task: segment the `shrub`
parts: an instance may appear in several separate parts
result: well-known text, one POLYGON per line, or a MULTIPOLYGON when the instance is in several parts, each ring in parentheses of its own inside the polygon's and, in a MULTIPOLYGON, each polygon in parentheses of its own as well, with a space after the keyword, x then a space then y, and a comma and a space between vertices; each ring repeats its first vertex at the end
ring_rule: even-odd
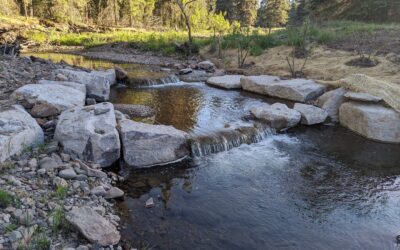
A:
POLYGON ((16 203, 16 202, 13 196, 6 191, 1 189, 0 190, 0 207, 4 208, 10 205, 12 205, 16 203))

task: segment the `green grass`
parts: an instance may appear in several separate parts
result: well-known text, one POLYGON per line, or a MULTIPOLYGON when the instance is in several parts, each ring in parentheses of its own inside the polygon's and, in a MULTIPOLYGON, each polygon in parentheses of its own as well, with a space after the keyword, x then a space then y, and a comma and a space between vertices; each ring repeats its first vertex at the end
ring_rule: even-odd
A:
MULTIPOLYGON (((46 31, 34 30, 27 31, 25 35, 31 40, 44 44, 67 46, 82 46, 89 48, 112 43, 127 42, 131 47, 147 51, 154 51, 169 55, 175 53, 175 43, 181 44, 188 40, 186 31, 165 31, 131 30, 126 29, 101 33, 70 33, 60 32, 53 30, 46 31)), ((326 44, 351 37, 356 32, 372 32, 382 29, 400 29, 400 24, 384 24, 368 23, 349 21, 332 21, 319 24, 311 25, 309 32, 311 41, 318 44, 326 44)), ((251 36, 253 40, 253 47, 251 51, 251 55, 260 55, 265 50, 276 46, 292 44, 293 40, 296 40, 296 36, 301 36, 301 27, 287 28, 274 29, 270 35, 265 29, 253 29, 251 36)), ((195 34, 194 44, 196 48, 202 48, 215 43, 211 33, 208 31, 203 31, 195 34)), ((223 37, 222 46, 223 49, 229 49, 236 48, 236 42, 235 35, 228 34, 223 37)))
POLYGON ((44 230, 40 227, 38 227, 35 231, 30 242, 28 246, 19 249, 24 250, 46 250, 50 249, 51 243, 51 241, 44 230))
POLYGON ((56 190, 53 195, 55 195, 53 196, 59 200, 64 200, 66 197, 68 192, 68 188, 67 187, 63 187, 59 186, 56 190))
POLYGON ((18 228, 18 225, 14 223, 12 223, 10 224, 5 227, 5 231, 6 233, 10 233, 18 228))
POLYGON ((0 190, 0 207, 4 208, 10 205, 12 205, 16 203, 16 201, 14 197, 6 191, 1 189, 0 190))
POLYGON ((53 212, 51 216, 52 216, 52 229, 53 233, 58 233, 62 227, 64 223, 65 215, 64 211, 62 208, 58 208, 53 212))

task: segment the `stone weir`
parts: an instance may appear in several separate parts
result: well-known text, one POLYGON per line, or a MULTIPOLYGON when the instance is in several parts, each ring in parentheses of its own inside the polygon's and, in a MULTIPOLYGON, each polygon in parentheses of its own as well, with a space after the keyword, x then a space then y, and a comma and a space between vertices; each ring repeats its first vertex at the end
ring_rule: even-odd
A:
POLYGON ((221 130, 205 135, 192 135, 189 140, 190 148, 192 157, 201 157, 225 151, 228 151, 243 144, 249 144, 256 143, 261 141, 267 137, 273 135, 275 131, 268 126, 259 122, 254 124, 250 123, 239 126, 235 128, 229 128, 221 130))
POLYGON ((171 75, 162 76, 158 77, 129 77, 126 79, 126 83, 128 86, 135 87, 145 87, 149 86, 162 85, 178 83, 180 82, 180 80, 175 74, 171 74, 171 75))

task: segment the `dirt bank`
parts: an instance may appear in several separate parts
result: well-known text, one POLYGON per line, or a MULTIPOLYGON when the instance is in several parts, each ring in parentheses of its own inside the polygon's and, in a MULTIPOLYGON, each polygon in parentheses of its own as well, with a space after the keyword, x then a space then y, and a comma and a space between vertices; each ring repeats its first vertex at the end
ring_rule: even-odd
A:
MULTIPOLYGON (((378 56, 374 57, 380 62, 377 66, 368 68, 363 68, 352 66, 347 66, 346 63, 358 56, 353 52, 334 49, 323 46, 319 46, 313 50, 312 55, 309 59, 305 67, 304 72, 307 78, 312 79, 326 81, 335 81, 346 77, 352 74, 363 74, 385 81, 400 84, 400 65, 392 61, 396 54, 390 53, 385 56, 378 56)), ((259 56, 248 56, 247 62, 253 65, 243 70, 245 74, 267 74, 276 75, 281 77, 290 78, 290 74, 286 58, 289 54, 291 50, 288 46, 280 46, 268 50, 259 56)), ((236 50, 228 50, 224 51, 224 56, 222 60, 216 58, 215 54, 209 54, 205 48, 201 53, 204 58, 212 58, 215 63, 221 68, 237 70, 237 57, 236 50)), ((297 60, 297 67, 301 67, 303 60, 297 60)))

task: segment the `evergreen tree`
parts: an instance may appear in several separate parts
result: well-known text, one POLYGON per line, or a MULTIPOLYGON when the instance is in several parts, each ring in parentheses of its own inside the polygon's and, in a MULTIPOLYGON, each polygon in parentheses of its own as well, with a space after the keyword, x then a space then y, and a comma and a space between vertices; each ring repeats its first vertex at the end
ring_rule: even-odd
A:
POLYGON ((286 25, 286 24, 288 20, 288 12, 290 8, 288 0, 262 0, 261 7, 258 12, 258 25, 262 27, 266 27, 269 28, 270 33, 273 27, 280 27, 286 25))

